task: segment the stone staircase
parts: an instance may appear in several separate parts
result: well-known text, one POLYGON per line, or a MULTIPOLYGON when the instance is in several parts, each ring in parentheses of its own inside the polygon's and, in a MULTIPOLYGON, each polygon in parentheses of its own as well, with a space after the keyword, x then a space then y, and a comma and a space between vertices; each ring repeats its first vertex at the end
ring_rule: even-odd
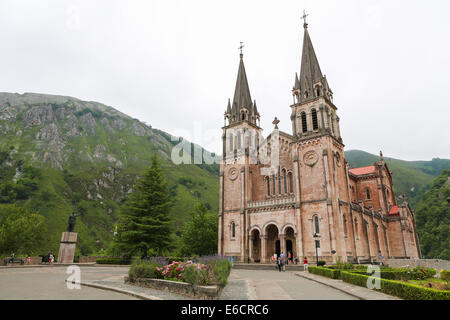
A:
MULTIPOLYGON (((277 265, 274 263, 269 264, 257 263, 234 263, 233 266, 234 269, 256 270, 277 270, 277 265)), ((286 271, 303 271, 304 269, 303 265, 297 264, 288 264, 290 265, 286 265, 286 271)))

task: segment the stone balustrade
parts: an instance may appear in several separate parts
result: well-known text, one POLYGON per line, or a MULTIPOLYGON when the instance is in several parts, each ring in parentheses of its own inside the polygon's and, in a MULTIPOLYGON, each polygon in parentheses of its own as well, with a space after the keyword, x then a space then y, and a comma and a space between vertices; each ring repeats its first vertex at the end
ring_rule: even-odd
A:
POLYGON ((288 196, 290 197, 274 198, 265 200, 257 201, 252 201, 248 202, 248 208, 254 208, 272 206, 276 205, 293 204, 295 203, 295 196, 288 196))

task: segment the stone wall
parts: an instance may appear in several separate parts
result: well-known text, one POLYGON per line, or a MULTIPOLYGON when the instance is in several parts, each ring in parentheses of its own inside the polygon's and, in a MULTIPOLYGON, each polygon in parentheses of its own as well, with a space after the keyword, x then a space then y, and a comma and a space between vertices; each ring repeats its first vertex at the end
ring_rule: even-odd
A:
POLYGON ((450 270, 450 261, 446 260, 434 259, 388 259, 387 258, 386 263, 389 267, 399 268, 400 267, 406 267, 408 266, 412 268, 417 267, 417 266, 431 268, 441 270, 450 270))
POLYGON ((219 295, 221 290, 219 286, 198 286, 192 285, 188 283, 167 280, 155 279, 140 278, 131 280, 129 277, 125 277, 125 283, 143 287, 151 288, 159 290, 167 291, 192 297, 199 299, 217 299, 219 295))

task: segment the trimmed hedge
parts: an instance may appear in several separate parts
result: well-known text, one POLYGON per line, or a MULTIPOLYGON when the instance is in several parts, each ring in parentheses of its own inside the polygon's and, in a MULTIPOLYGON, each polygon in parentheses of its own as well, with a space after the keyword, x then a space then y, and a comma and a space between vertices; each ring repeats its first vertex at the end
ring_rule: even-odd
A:
POLYGON ((308 266, 308 272, 319 275, 328 277, 334 279, 339 279, 341 270, 337 269, 331 269, 323 267, 312 266, 308 266))
MULTIPOLYGON (((436 273, 436 270, 423 268, 421 269, 412 269, 400 268, 398 269, 393 269, 389 270, 383 269, 380 270, 380 278, 384 279, 393 280, 422 280, 433 277, 436 273)), ((364 270, 346 270, 346 271, 357 274, 366 275, 371 276, 364 270)))
POLYGON ((106 264, 123 265, 130 265, 132 262, 132 260, 130 259, 119 258, 121 257, 117 258, 102 258, 96 259, 96 263, 99 264, 106 264))
MULTIPOLYGON (((381 288, 380 291, 387 294, 397 296, 404 299, 411 300, 450 300, 450 291, 437 290, 395 280, 380 279, 381 288)), ((367 287, 367 281, 370 276, 344 271, 340 272, 340 278, 345 282, 357 285, 363 287, 367 287)))

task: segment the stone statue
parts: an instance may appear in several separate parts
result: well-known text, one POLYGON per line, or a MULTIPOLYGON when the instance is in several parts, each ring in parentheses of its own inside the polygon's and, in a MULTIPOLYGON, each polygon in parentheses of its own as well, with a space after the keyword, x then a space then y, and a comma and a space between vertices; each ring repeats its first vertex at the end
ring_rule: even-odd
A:
POLYGON ((68 223, 67 231, 70 232, 74 232, 75 229, 76 217, 83 215, 81 214, 75 214, 73 211, 72 214, 69 216, 68 223))

